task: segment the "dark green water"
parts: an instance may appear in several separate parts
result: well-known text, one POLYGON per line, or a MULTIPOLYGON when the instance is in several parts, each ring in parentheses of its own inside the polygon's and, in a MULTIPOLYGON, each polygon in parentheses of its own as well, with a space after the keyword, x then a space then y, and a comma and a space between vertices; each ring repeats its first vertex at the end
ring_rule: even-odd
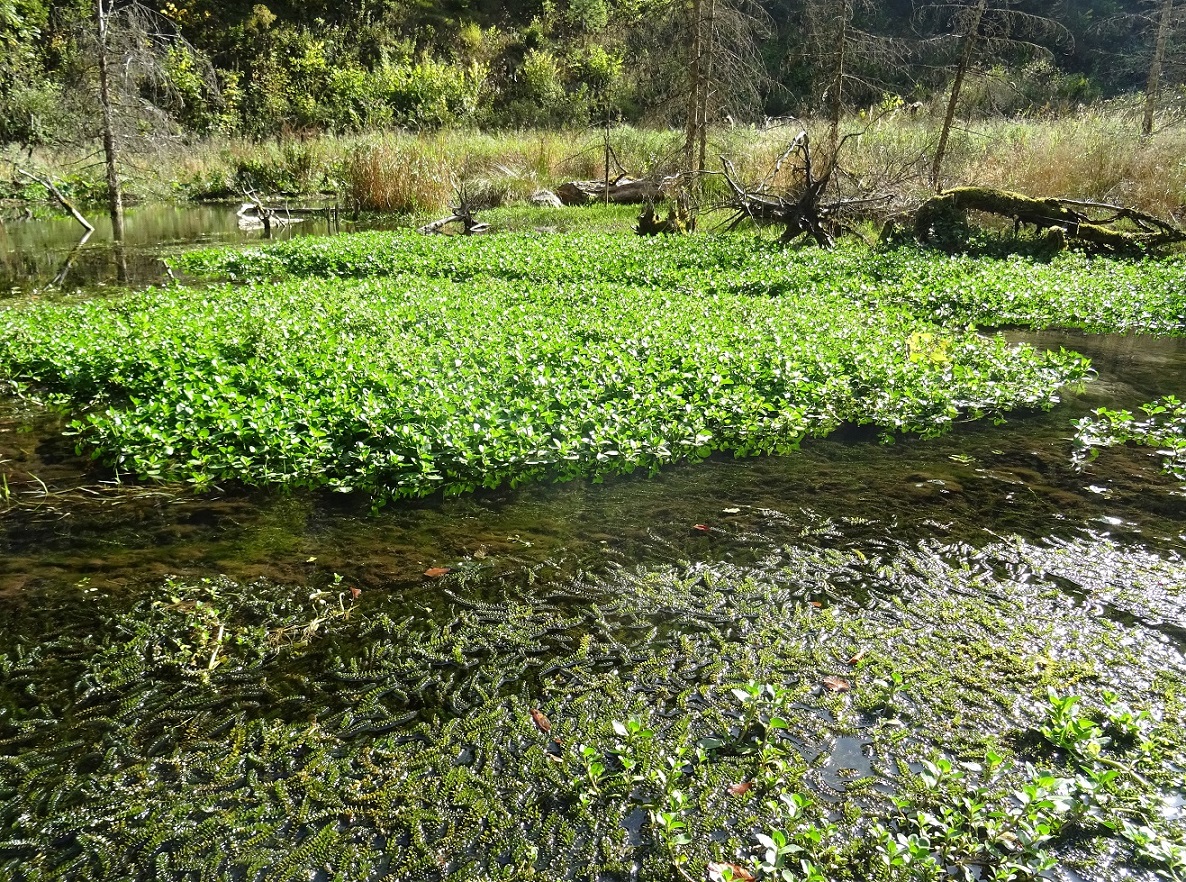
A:
MULTIPOLYGON (((128 209, 124 242, 118 249, 113 241, 110 219, 97 210, 89 212, 96 231, 82 242, 82 228, 70 217, 28 220, 8 218, 0 225, 0 294, 53 287, 65 291, 94 286, 124 284, 139 286, 158 283, 168 278, 161 257, 177 249, 201 245, 261 242, 269 238, 262 229, 241 229, 236 215, 238 204, 199 206, 146 205, 128 209)), ((342 219, 337 228, 324 217, 314 216, 275 229, 270 238, 279 239, 363 229, 390 228, 393 224, 373 219, 359 224, 342 219)))

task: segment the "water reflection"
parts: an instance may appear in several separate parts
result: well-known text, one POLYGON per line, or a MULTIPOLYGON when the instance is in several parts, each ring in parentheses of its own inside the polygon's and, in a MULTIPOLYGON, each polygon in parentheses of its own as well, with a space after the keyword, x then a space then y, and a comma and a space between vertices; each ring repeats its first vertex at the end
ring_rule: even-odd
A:
MULTIPOLYGON (((119 283, 140 286, 160 283, 169 279, 161 257, 184 246, 263 241, 269 234, 262 225, 243 230, 236 215, 239 205, 180 206, 155 204, 126 210, 123 249, 116 247, 110 217, 96 210, 92 215, 95 232, 84 238, 82 229, 71 217, 61 216, 45 219, 8 219, 0 225, 0 292, 25 292, 52 286, 66 290, 119 283)), ((327 235, 336 231, 332 219, 322 215, 294 217, 294 223, 276 224, 269 233, 277 239, 308 235, 327 235)), ((368 221, 356 224, 342 220, 341 231, 394 227, 395 221, 368 221)))

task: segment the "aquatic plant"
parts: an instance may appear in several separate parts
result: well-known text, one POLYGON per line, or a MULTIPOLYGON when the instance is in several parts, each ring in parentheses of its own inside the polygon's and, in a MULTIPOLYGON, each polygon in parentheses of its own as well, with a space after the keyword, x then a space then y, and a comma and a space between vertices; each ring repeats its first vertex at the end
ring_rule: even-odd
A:
POLYGON ((775 243, 748 236, 716 236, 664 242, 602 234, 574 234, 563 237, 498 237, 494 240, 426 240, 402 233, 371 233, 329 240, 299 239, 264 248, 195 251, 177 258, 175 264, 189 272, 242 279, 318 276, 336 278, 437 274, 452 279, 497 279, 542 283, 655 284, 700 296, 729 293, 761 297, 807 298, 836 292, 871 306, 897 305, 926 320, 957 327, 1071 327, 1096 332, 1140 331, 1168 335, 1186 334, 1186 259, 1132 261, 1064 254, 1049 262, 1023 258, 949 257, 911 247, 873 250, 851 245, 830 253, 816 250, 783 251, 775 243))
POLYGON ((671 879, 675 874, 830 880, 913 880, 933 869, 984 867, 1018 879, 1053 861, 1072 866, 1084 845, 1098 842, 1103 871, 1136 861, 1173 878, 1186 829, 1161 809, 1186 759, 1186 669, 1156 629, 1091 616, 1065 587, 1135 591, 1186 578, 1181 560, 1149 552, 1146 583, 1130 583, 1114 542, 1089 537, 1058 550, 1007 538, 981 548, 893 543, 844 550, 830 536, 777 550, 754 567, 707 563, 613 571, 568 582, 501 580, 498 600, 450 573, 431 609, 398 593, 354 596, 345 580, 318 588, 173 580, 135 602, 88 588, 4 599, 0 614, 22 626, 0 628, 0 875, 22 882, 103 879, 475 879, 553 876, 671 879), (881 700, 887 670, 907 680, 911 728, 863 709, 881 700), (1045 574, 1019 561, 1079 557, 1102 545, 1097 564, 1078 577, 1045 574), (841 736, 867 744, 866 770, 839 769, 831 745, 841 736), (834 693, 821 684, 841 670, 852 689, 834 693), (855 583, 868 592, 860 605, 848 599, 855 583))
POLYGON ((1186 482, 1186 404, 1173 396, 1168 396, 1140 407, 1147 419, 1141 420, 1128 410, 1097 409, 1092 417, 1084 417, 1076 425, 1073 460, 1081 468, 1098 457, 1101 448, 1129 443, 1156 448, 1163 459, 1165 471, 1180 481, 1186 482))
POLYGON ((607 477, 726 452, 741 456, 792 451, 808 435, 824 435, 845 422, 876 427, 886 433, 940 434, 958 421, 1055 403, 1059 387, 1086 374, 1083 359, 938 326, 897 307, 853 300, 853 291, 833 290, 823 262, 813 267, 820 280, 799 289, 777 268, 786 258, 733 239, 623 246, 618 238, 592 234, 548 237, 513 235, 448 248, 431 237, 350 237, 264 251, 193 257, 257 275, 293 269, 303 280, 194 289, 172 288, 85 302, 7 304, 0 312, 0 373, 30 394, 61 397, 89 414, 76 424, 80 445, 120 474, 205 485, 225 481, 366 491, 378 500, 545 480, 607 477))

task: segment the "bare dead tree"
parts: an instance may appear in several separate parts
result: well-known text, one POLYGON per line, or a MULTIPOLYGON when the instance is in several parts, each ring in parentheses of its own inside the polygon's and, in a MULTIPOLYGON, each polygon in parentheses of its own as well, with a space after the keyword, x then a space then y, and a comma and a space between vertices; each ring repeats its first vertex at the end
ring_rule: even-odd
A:
POLYGON ((177 25, 164 15, 139 0, 93 0, 93 12, 88 26, 80 28, 78 38, 83 57, 93 61, 93 66, 83 65, 77 72, 77 87, 82 96, 88 96, 97 104, 108 191, 108 205, 116 241, 124 238, 122 165, 128 145, 148 132, 158 133, 171 129, 171 123, 165 106, 175 95, 168 74, 168 61, 170 52, 183 51, 199 61, 198 67, 211 94, 217 94, 214 71, 181 35, 177 25))
POLYGON ((808 44, 817 59, 817 65, 824 73, 823 87, 819 96, 826 108, 829 127, 828 156, 835 155, 839 145, 842 116, 850 94, 883 95, 888 89, 884 75, 901 76, 915 51, 913 41, 891 36, 876 34, 858 27, 858 14, 867 11, 875 11, 876 4, 871 0, 808 0, 805 7, 805 20, 808 44))
POLYGON ((966 77, 978 57, 1001 57, 1009 54, 1042 57, 1052 57, 1051 45, 1069 46, 1073 41, 1069 30, 1053 18, 1031 14, 1017 8, 1017 0, 947 0, 928 3, 916 10, 916 19, 937 18, 948 27, 948 33, 932 41, 937 47, 954 49, 957 57, 950 94, 931 170, 931 184, 938 189, 949 139, 966 77))
POLYGON ((931 172, 931 185, 938 188, 941 170, 964 79, 975 54, 984 15, 987 10, 989 0, 978 0, 966 20, 961 37, 962 45, 942 126, 931 172))
POLYGON ((1174 0, 1162 0, 1160 14, 1146 88, 1142 125, 1142 134, 1145 138, 1151 135, 1160 92, 1162 71, 1169 37, 1174 21, 1174 0))
POLYGON ((917 40, 875 33, 859 26, 862 13, 876 12, 875 0, 805 0, 804 23, 809 55, 814 56, 816 68, 823 73, 817 88, 817 99, 825 108, 829 125, 829 148, 834 150, 840 139, 840 124, 844 108, 853 101, 853 95, 858 102, 870 97, 881 97, 892 88, 890 82, 900 83, 910 61, 917 53, 917 40))
POLYGON ((1109 37, 1116 37, 1119 44, 1127 47, 1129 39, 1135 36, 1144 38, 1149 46, 1149 55, 1117 54, 1109 61, 1130 75, 1137 75, 1143 72, 1145 77, 1145 93, 1142 107, 1141 128, 1142 137, 1149 137, 1152 133, 1157 112, 1160 108, 1162 91, 1168 75, 1180 82, 1182 61, 1181 53, 1175 50, 1175 37, 1186 23, 1186 2, 1171 0, 1135 0, 1131 7, 1101 20, 1092 28, 1097 34, 1109 37))
POLYGON ((105 161, 110 215, 113 227, 113 236, 118 243, 124 241, 124 216, 122 188, 118 167, 118 150, 116 145, 113 106, 109 74, 111 42, 109 38, 111 8, 105 8, 105 0, 95 0, 98 78, 98 94, 102 117, 102 136, 105 161))
POLYGON ((767 77, 760 51, 760 42, 770 31, 769 17, 755 0, 687 0, 681 28, 686 60, 682 89, 685 100, 684 127, 684 170, 690 173, 693 180, 705 168, 709 128, 723 111, 743 118, 746 109, 760 105, 761 91, 767 77))

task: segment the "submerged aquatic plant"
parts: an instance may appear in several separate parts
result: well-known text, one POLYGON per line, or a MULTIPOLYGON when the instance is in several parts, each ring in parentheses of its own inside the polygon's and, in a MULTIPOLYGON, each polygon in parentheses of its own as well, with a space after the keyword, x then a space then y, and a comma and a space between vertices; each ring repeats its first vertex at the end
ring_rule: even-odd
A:
POLYGON ((1089 616, 1061 587, 1068 580, 1019 562, 1065 563, 1104 547, 1080 580, 1131 593, 1186 578, 1181 560, 1149 552, 1135 581, 1108 538, 1088 538, 1057 549, 1004 539, 979 549, 884 542, 861 553, 836 548, 834 535, 784 548, 752 568, 716 562, 621 570, 561 583, 500 579, 497 602, 452 573, 431 584, 446 590, 427 613, 423 599, 371 591, 356 600, 345 583, 317 588, 174 580, 134 603, 93 590, 40 593, 33 604, 6 598, 0 611, 22 625, 0 629, 0 875, 13 880, 407 878, 466 880, 550 876, 670 879, 679 873, 786 880, 912 880, 978 866, 1018 879, 1053 861, 1073 860, 1081 843, 1104 837, 1109 865, 1134 859, 1169 875, 1186 831, 1159 807, 1186 758, 1186 669, 1156 630, 1089 616), (886 671, 899 672, 911 690, 911 728, 861 709, 883 701, 886 671), (854 778, 830 769, 833 740, 855 734, 869 743, 869 770, 854 778), (1052 750, 1040 731, 1071 732, 1076 716, 1090 718, 1101 752, 1052 750), (818 688, 854 644, 867 648, 845 694, 818 688), (868 592, 862 605, 840 602, 857 582, 868 592), (1147 783, 1105 764, 1100 758, 1125 765, 1147 783), (809 602, 820 595, 839 599, 824 609, 809 602))

